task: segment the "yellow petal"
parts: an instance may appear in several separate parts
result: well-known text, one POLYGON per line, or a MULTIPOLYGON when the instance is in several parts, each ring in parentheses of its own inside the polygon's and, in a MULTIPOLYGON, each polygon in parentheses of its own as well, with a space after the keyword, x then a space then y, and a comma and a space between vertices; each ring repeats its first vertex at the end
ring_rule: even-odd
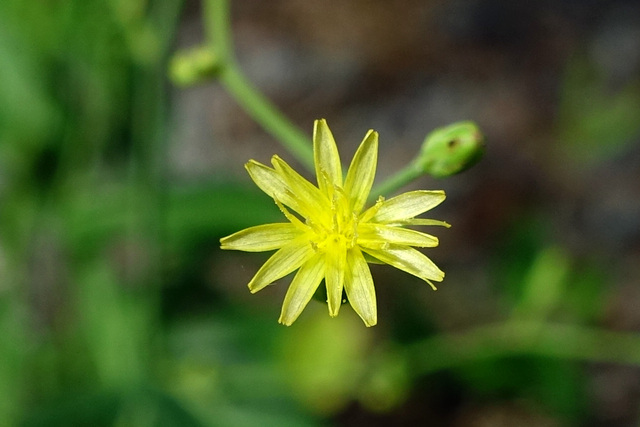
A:
POLYGON ((417 225, 438 226, 442 226, 450 229, 451 225, 444 221, 432 219, 418 218, 411 218, 404 220, 396 222, 402 225, 417 225))
POLYGON ((315 120, 313 136, 314 158, 316 173, 320 190, 327 195, 331 191, 328 186, 335 186, 342 187, 342 173, 340 159, 335 140, 327 124, 325 119, 315 120))
POLYGON ((276 199, 275 198, 275 202, 277 206, 280 210, 291 223, 297 228, 302 231, 304 231, 308 230, 308 226, 307 226, 296 216, 288 211, 286 207, 276 199))
POLYGON ((400 221, 417 216, 435 207, 445 200, 445 195, 444 191, 438 190, 434 191, 422 190, 418 190, 404 193, 400 195, 384 201, 377 209, 377 211, 371 220, 372 222, 391 223, 396 221, 400 221))
POLYGON ((285 183, 295 196, 299 199, 298 201, 305 205, 305 209, 312 213, 316 213, 330 208, 330 202, 320 190, 299 174, 277 155, 272 157, 272 163, 275 169, 283 179, 285 183))
POLYGON ((353 211, 357 214, 361 211, 365 204, 372 186, 374 179, 376 170, 378 149, 378 133, 371 129, 366 135, 358 149, 354 157, 348 170, 345 185, 345 190, 351 200, 351 204, 353 211))
POLYGON ((300 229, 290 223, 275 223, 251 227, 240 231, 224 238, 220 239, 221 249, 240 250, 250 252, 257 252, 268 251, 278 249, 298 237, 303 233, 300 229))
POLYGON ((310 213, 293 193, 282 176, 275 170, 251 159, 245 166, 252 179, 260 189, 273 198, 301 214, 305 216, 310 213))
POLYGON ((373 280, 368 266, 361 251, 356 247, 347 252, 346 262, 347 266, 344 285, 349 301, 354 310, 361 318, 367 327, 373 326, 377 324, 377 307, 375 291, 373 280))
POLYGON ((444 272, 437 267, 429 258, 417 250, 407 246, 397 245, 388 245, 388 248, 378 249, 374 249, 363 247, 362 250, 381 261, 420 278, 428 282, 433 287, 429 280, 442 281, 444 277, 444 272))
POLYGON ((328 245, 326 252, 326 268, 325 279, 326 283, 328 307, 330 316, 334 317, 338 315, 342 300, 343 288, 346 265, 346 245, 337 243, 328 245))
POLYGON ((419 247, 436 247, 439 242, 437 237, 414 230, 380 224, 367 223, 361 224, 358 228, 358 238, 357 243, 363 246, 373 248, 380 248, 387 244, 394 244, 419 247))
POLYGON ((298 272, 293 279, 285 296, 280 317, 279 322, 285 325, 289 326, 295 321, 306 306, 318 287, 324 275, 324 258, 323 254, 318 253, 303 264, 298 272))
POLYGON ((310 244, 305 238, 299 238, 284 246, 271 256, 263 265, 252 279, 248 285, 251 292, 254 293, 262 289, 268 285, 297 269, 315 253, 310 244))

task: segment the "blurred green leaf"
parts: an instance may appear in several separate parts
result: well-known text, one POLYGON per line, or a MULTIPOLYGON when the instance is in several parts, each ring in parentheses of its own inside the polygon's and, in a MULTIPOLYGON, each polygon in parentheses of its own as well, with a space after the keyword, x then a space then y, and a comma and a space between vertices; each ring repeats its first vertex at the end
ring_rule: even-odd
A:
POLYGON ((0 70, 0 140, 6 140, 2 150, 32 150, 39 145, 49 142, 48 134, 60 118, 59 113, 46 87, 47 78, 45 61, 27 41, 14 33, 9 33, 8 16, 0 14, 0 61, 3 65, 0 70), (20 144, 5 144, 9 141, 20 144))
POLYGON ((324 304, 314 304, 307 307, 304 314, 291 326, 281 340, 281 359, 284 376, 289 382, 296 397, 314 412, 325 415, 332 415, 345 408, 348 403, 355 399, 365 373, 367 356, 370 350, 372 332, 371 328, 363 328, 361 322, 347 306, 343 307, 339 316, 332 318, 328 316, 324 304))
POLYGON ((26 322, 25 313, 25 307, 18 303, 14 293, 7 293, 0 300, 0 333, 2 337, 0 341, 0 425, 12 426, 20 416, 25 403, 24 399, 25 387, 25 375, 28 361, 27 360, 29 345, 25 332, 26 322))
POLYGON ((154 324, 152 301, 149 294, 124 288, 116 279, 112 270, 105 261, 83 266, 77 279, 76 297, 82 326, 81 330, 87 343, 99 380, 105 388, 121 387, 145 383, 147 378, 153 338, 158 324, 154 324))
POLYGON ((542 248, 523 279, 523 291, 520 299, 514 308, 513 316, 520 316, 529 317, 538 320, 543 320, 557 307, 564 295, 567 284, 567 278, 569 271, 569 262, 568 255, 558 247, 542 248))
POLYGON ((584 56, 577 56, 570 61, 565 73, 565 77, 562 88, 558 118, 560 142, 565 146, 568 156, 579 162, 592 162, 599 159, 611 157, 633 142, 640 134, 640 80, 632 81, 620 88, 613 88, 598 74, 593 65, 584 56))
POLYGON ((604 302, 608 274, 601 260, 596 260, 586 259, 577 264, 572 272, 563 302, 563 307, 576 321, 587 324, 600 318, 604 311, 603 300, 604 302))
POLYGON ((543 405, 551 412, 573 419, 579 419, 584 409, 582 405, 583 387, 580 372, 573 362, 560 360, 527 356, 519 356, 500 359, 494 359, 474 361, 456 369, 457 376, 483 398, 504 399, 529 398, 543 405))
POLYGON ((394 346, 389 346, 385 348, 380 348, 368 358, 367 371, 361 386, 358 390, 358 399, 364 407, 373 412, 382 413, 389 412, 404 403, 411 390, 411 374, 407 359, 401 349, 394 346))
POLYGON ((304 426, 318 425, 314 418, 304 412, 294 401, 281 373, 273 348, 280 339, 284 339, 286 330, 271 319, 266 319, 258 313, 242 313, 232 310, 219 313, 213 317, 207 317, 180 322, 169 329, 167 339, 170 358, 162 366, 162 375, 165 379, 165 387, 209 426, 271 426, 275 427, 287 425, 304 426))
POLYGON ((161 204, 154 206, 152 196, 145 190, 116 184, 104 186, 100 189, 81 187, 69 193, 62 209, 62 217, 66 219, 71 245, 84 252, 99 247, 110 237, 127 232, 129 224, 135 224, 137 217, 150 209, 156 209, 162 228, 160 232, 168 248, 178 248, 205 239, 216 240, 225 234, 267 221, 281 221, 281 214, 269 198, 253 188, 247 188, 231 183, 179 188, 167 188, 161 204))
POLYGON ((159 427, 163 426, 190 427, 204 427, 209 425, 201 422, 191 414, 174 398, 158 390, 150 389, 141 389, 120 392, 112 391, 106 391, 83 395, 71 395, 65 396, 64 400, 39 407, 28 414, 20 425, 27 427, 70 427, 75 426, 116 427, 159 427))

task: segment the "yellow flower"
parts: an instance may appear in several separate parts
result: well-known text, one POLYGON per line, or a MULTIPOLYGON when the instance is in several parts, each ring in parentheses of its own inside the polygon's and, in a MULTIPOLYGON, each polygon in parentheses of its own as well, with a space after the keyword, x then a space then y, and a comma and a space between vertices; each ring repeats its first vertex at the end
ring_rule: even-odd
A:
POLYGON ((329 316, 337 316, 342 302, 344 290, 351 305, 368 327, 377 324, 377 309, 374 283, 364 254, 374 258, 369 261, 386 263, 425 280, 435 289, 432 281, 442 281, 445 275, 431 260, 413 247, 434 247, 438 245, 437 237, 403 227, 410 225, 449 225, 445 222, 415 217, 435 207, 445 199, 444 191, 411 191, 386 200, 381 196, 372 207, 363 211, 373 183, 377 162, 378 134, 370 129, 355 154, 344 180, 336 143, 326 121, 322 119, 315 122, 313 137, 314 162, 318 183, 317 187, 301 176, 277 155, 272 157, 272 168, 251 159, 245 166, 254 182, 273 199, 289 222, 268 224, 251 227, 221 239, 221 248, 254 252, 277 250, 258 271, 248 285, 251 292, 256 292, 294 271, 298 270, 290 285, 283 304, 279 322, 289 326, 295 321, 314 294, 323 279, 326 285, 329 316))

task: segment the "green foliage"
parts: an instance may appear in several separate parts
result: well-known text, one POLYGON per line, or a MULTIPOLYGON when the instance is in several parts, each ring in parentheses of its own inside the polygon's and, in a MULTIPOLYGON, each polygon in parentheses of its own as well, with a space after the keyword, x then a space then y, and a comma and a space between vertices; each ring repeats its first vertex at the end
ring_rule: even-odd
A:
POLYGON ((561 94, 559 117, 559 131, 560 139, 569 153, 578 161, 591 163, 604 158, 609 158, 619 153, 640 135, 640 123, 637 118, 640 114, 640 83, 632 81, 621 87, 610 83, 582 56, 576 56, 568 65, 561 94))
POLYGON ((265 218, 280 216, 274 203, 233 182, 163 186, 159 161, 166 127, 165 60, 177 21, 179 2, 109 1, 76 1, 41 4, 10 0, 0 3, 0 91, 0 163, 2 175, 0 319, 0 425, 49 426, 91 425, 100 426, 170 426, 314 425, 313 419, 300 410, 281 382, 273 357, 260 343, 269 345, 275 329, 261 327, 254 313, 227 314, 187 322, 188 312, 175 321, 163 313, 164 274, 182 266, 202 241, 215 241, 230 230, 249 226, 265 218), (172 259, 176 262, 163 266, 161 259, 172 259))
MULTIPOLYGON (((414 384, 433 385, 432 396, 455 386, 456 394, 484 402, 527 399, 576 426, 589 416, 582 362, 599 361, 640 365, 638 334, 589 328, 601 319, 613 269, 597 252, 573 252, 555 233, 553 212, 519 212, 497 232, 483 254, 490 263, 482 266, 485 283, 498 301, 493 323, 457 322, 426 308, 421 295, 380 293, 379 303, 388 323, 365 329, 345 304, 338 319, 329 318, 323 304, 315 304, 289 329, 274 322, 283 295, 270 288, 264 300, 247 299, 246 283, 260 258, 233 259, 217 250, 219 237, 252 225, 281 220, 281 214, 269 197, 227 177, 196 183, 168 179, 164 157, 170 120, 167 78, 181 1, 103 0, 40 1, 2 0, 0 8, 0 337, 0 426, 320 426, 355 408, 377 416, 410 410, 412 401, 419 401, 421 411, 429 404, 414 384), (434 373, 446 371, 446 386, 434 380, 434 373)), ((559 145, 581 164, 596 163, 628 148, 640 130, 640 92, 636 81, 611 89, 585 60, 570 63, 562 88, 556 134, 559 145)), ((248 113, 304 164, 312 164, 307 138, 246 82, 232 56, 226 1, 205 1, 207 45, 217 51, 198 50, 175 60, 172 77, 186 84, 217 77, 248 113)), ((409 175, 401 175, 391 190, 416 177, 413 163, 409 175)), ((465 287, 467 283, 446 283, 432 298, 438 299, 450 287, 465 287)), ((469 155, 463 167, 478 159, 469 155)))

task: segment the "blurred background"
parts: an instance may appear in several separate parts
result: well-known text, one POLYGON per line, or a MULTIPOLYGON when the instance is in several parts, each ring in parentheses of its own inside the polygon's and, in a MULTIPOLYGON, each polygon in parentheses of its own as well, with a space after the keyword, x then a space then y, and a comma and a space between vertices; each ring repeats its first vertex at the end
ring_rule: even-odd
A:
POLYGON ((301 171, 301 166, 247 114, 215 79, 187 88, 172 84, 167 67, 174 53, 204 43, 207 30, 201 2, 186 0, 2 0, 0 8, 0 426, 417 426, 640 426, 640 364, 640 343, 640 3, 630 0, 562 0, 530 2, 499 0, 325 0, 244 0, 231 2, 233 36, 239 63, 249 79, 310 137, 314 118, 327 118, 346 163, 369 128, 381 133, 377 183, 412 160, 428 131, 461 119, 476 120, 488 138, 488 151, 478 166, 442 181, 424 177, 406 188, 445 189, 448 200, 428 215, 451 223, 453 228, 432 230, 442 244, 426 253, 448 274, 436 293, 420 280, 389 267, 372 266, 378 298, 379 325, 367 329, 347 305, 331 320, 325 305, 312 301, 292 328, 276 324, 289 278, 252 296, 245 285, 269 255, 220 251, 219 238, 248 226, 282 220, 276 205, 253 185, 242 166, 250 157, 265 163, 276 152, 301 171), (504 329, 514 318, 544 322, 537 330, 504 329))

